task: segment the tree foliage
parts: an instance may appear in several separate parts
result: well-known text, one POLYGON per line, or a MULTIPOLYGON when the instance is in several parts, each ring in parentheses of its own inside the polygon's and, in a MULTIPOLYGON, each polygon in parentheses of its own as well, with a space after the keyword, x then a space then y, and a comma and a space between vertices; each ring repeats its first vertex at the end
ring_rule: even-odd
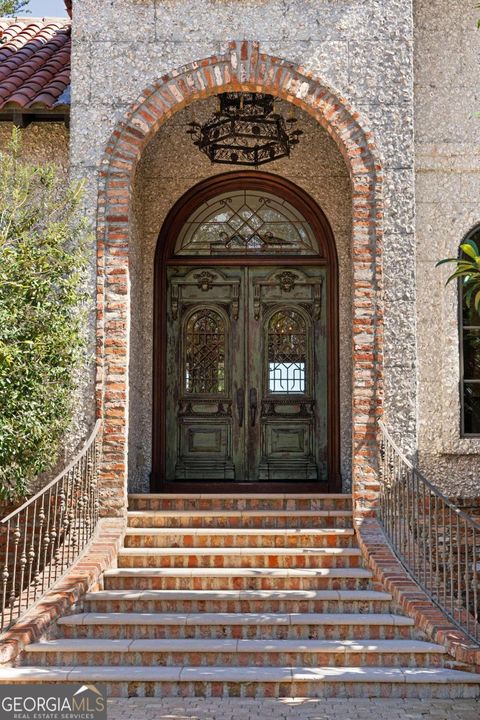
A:
POLYGON ((469 239, 460 245, 462 253, 460 257, 452 258, 447 258, 438 262, 437 266, 447 263, 452 263, 456 266, 454 271, 447 280, 447 284, 456 279, 460 279, 463 285, 463 297, 468 307, 474 307, 477 313, 480 313, 480 252, 477 244, 473 239, 469 239))
POLYGON ((32 480, 55 463, 60 442, 72 419, 75 379, 86 358, 85 324, 88 310, 87 279, 89 232, 80 212, 82 189, 79 184, 68 185, 53 166, 36 167, 20 161, 21 133, 15 129, 8 149, 0 155, 0 497, 7 498, 25 495, 32 480))
POLYGON ((7 16, 16 15, 25 9, 29 4, 29 0, 0 0, 0 16, 7 16))

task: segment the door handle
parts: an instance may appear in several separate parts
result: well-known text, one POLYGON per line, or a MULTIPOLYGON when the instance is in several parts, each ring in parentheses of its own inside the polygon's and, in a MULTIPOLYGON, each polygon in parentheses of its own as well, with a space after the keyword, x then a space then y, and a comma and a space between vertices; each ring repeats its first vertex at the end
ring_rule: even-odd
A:
POLYGON ((237 407, 238 414, 239 418, 239 427, 242 427, 243 423, 245 402, 244 395, 244 388, 238 388, 236 393, 237 407))
POLYGON ((257 392, 256 388, 251 388, 249 393, 250 407, 250 416, 251 426, 254 427, 255 425, 257 410, 257 392))

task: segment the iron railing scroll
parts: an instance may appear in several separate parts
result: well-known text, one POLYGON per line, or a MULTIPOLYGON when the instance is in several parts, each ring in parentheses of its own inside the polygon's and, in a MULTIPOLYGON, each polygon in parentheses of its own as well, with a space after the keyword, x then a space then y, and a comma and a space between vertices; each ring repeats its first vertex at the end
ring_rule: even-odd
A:
POLYGON ((420 473, 405 456, 391 437, 384 424, 380 420, 380 459, 381 485, 378 516, 394 552, 415 580, 450 620, 476 643, 480 644, 480 524, 459 509, 420 473))
POLYGON ((78 557, 93 535, 97 524, 99 511, 98 492, 98 475, 101 441, 101 422, 99 419, 84 447, 65 470, 19 508, 0 521, 0 632, 4 631, 13 624, 59 580, 78 557))

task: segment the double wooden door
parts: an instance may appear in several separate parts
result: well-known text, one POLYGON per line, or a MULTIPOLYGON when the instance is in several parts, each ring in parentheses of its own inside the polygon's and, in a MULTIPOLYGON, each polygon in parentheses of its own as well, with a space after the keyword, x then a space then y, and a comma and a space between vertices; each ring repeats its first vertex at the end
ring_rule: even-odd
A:
POLYGON ((319 266, 186 266, 178 265, 167 268, 166 441, 165 481, 304 482, 326 481, 327 477, 327 405, 326 268, 319 266))

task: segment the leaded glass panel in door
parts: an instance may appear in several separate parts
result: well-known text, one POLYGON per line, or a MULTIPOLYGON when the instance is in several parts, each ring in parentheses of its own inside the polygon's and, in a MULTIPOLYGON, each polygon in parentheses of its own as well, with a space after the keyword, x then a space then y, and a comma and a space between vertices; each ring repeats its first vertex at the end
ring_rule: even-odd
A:
POLYGON ((277 312, 272 316, 268 324, 268 393, 281 393, 288 394, 305 392, 305 377, 307 357, 307 331, 305 319, 297 311, 290 309, 286 309, 277 312))
POLYGON ((186 393, 193 395, 216 394, 223 393, 225 389, 225 376, 226 342, 225 323, 220 313, 210 308, 203 308, 193 313, 188 319, 185 328, 184 359, 185 364, 184 379, 186 393))

